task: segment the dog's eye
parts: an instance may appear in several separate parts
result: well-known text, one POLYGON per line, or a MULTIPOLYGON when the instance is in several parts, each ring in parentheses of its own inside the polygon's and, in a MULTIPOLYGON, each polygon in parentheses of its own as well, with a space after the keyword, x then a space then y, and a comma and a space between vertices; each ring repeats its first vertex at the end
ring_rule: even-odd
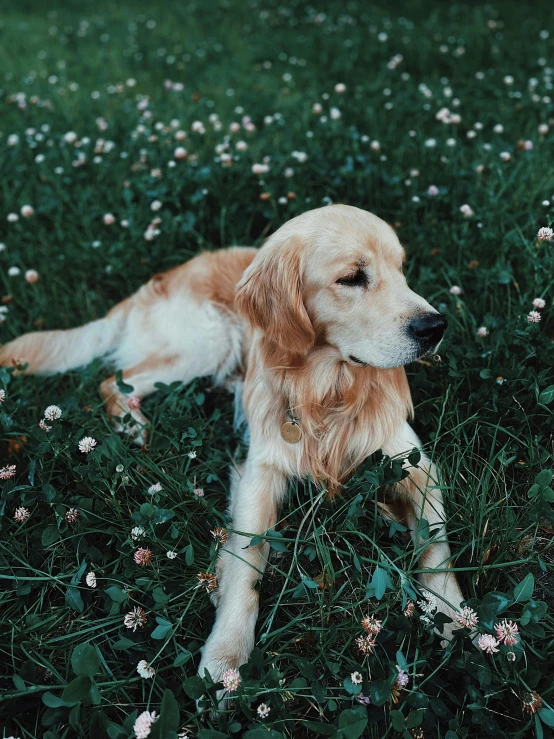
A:
POLYGON ((335 282, 338 284, 355 287, 360 286, 364 287, 368 284, 368 280, 366 272, 362 269, 358 269, 357 271, 339 279, 335 282))

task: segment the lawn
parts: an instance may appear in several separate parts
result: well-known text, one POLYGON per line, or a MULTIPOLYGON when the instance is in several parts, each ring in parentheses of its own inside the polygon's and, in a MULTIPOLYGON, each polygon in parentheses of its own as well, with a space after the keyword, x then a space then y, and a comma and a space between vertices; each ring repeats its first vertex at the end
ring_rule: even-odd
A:
POLYGON ((552 482, 554 383, 554 242, 550 228, 554 219, 554 33, 550 3, 468 3, 328 1, 317 8, 301 0, 205 0, 201 2, 43 2, 29 0, 5 6, 0 25, 0 343, 29 330, 69 328, 98 317, 154 274, 177 265, 200 251, 232 244, 258 245, 289 217, 334 201, 370 210, 392 224, 406 248, 408 283, 448 317, 449 328, 439 354, 407 367, 416 409, 415 428, 441 469, 455 569, 478 623, 472 632, 463 627, 445 650, 417 586, 417 555, 401 527, 384 521, 377 512, 377 488, 399 478, 399 460, 369 458, 333 504, 311 484, 293 483, 276 530, 268 533, 273 555, 262 585, 256 647, 229 709, 214 720, 216 686, 195 676, 201 649, 213 622, 213 608, 197 574, 214 572, 219 545, 210 532, 231 526, 226 516, 229 464, 246 450, 234 426, 232 397, 209 381, 161 386, 142 406, 152 425, 151 445, 142 450, 112 429, 97 392, 109 371, 98 362, 60 377, 31 378, 0 369, 0 735, 22 739, 130 739, 139 713, 162 713, 150 730, 152 739, 245 737, 249 739, 292 737, 468 739, 554 737, 554 519, 552 482), (478 647, 478 635, 496 636, 495 625, 504 619, 518 626, 515 644, 494 643, 492 654, 478 647), (355 643, 367 614, 382 622, 374 652, 365 658, 355 643), (89 454, 78 448, 83 436, 98 442, 89 454), (154 674, 143 678, 136 666, 145 659, 154 674))

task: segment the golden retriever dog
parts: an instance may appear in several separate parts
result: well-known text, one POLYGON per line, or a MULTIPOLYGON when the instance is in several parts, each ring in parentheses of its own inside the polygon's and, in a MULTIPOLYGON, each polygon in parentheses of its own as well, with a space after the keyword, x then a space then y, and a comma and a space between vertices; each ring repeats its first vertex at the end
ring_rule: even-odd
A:
MULTIPOLYGON (((241 393, 251 438, 246 461, 232 475, 230 510, 234 531, 221 551, 218 566, 217 612, 214 627, 203 649, 199 672, 219 681, 226 670, 245 664, 254 645, 259 596, 256 586, 266 566, 270 545, 249 546, 252 537, 273 528, 290 479, 311 477, 334 495, 366 458, 379 449, 391 457, 404 456, 422 445, 408 422, 413 410, 404 365, 438 348, 447 322, 427 301, 409 289, 401 268, 405 254, 393 229, 376 216, 351 206, 334 205, 312 210, 288 221, 258 249, 235 247, 200 254, 183 265, 156 276, 102 318, 77 329, 29 333, 0 348, 0 365, 27 363, 24 373, 55 373, 77 368, 102 355, 122 373, 123 380, 134 387, 133 396, 142 398, 155 391, 155 383, 189 382, 195 378, 213 376, 216 382, 232 382, 241 393)), ((422 587, 438 598, 439 610, 454 619, 463 597, 450 564, 442 497, 433 463, 423 454, 417 467, 405 466, 410 475, 385 493, 381 511, 408 526, 418 552, 422 587), (418 519, 426 519, 433 534, 425 541, 418 534, 418 519)), ((135 433, 138 444, 147 440, 147 420, 119 389, 113 376, 101 382, 100 391, 110 414, 120 419, 129 414, 137 422, 126 432, 135 433)), ((454 624, 447 624, 445 632, 448 638, 454 624)))

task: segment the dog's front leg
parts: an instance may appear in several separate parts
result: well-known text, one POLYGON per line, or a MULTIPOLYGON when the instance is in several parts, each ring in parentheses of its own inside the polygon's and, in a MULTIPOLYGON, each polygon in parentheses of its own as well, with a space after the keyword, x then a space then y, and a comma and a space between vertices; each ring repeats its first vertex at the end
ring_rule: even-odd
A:
MULTIPOLYGON (((445 638, 450 638, 453 630, 456 626, 455 617, 464 598, 454 573, 449 571, 451 554, 447 536, 442 495, 439 485, 437 469, 423 453, 417 467, 406 466, 410 476, 394 486, 390 509, 395 517, 401 519, 410 530, 412 539, 419 552, 419 567, 428 571, 420 574, 419 579, 423 586, 437 598, 438 610, 453 619, 454 623, 444 625, 445 638), (427 521, 430 534, 428 538, 424 538, 422 529, 418 522, 423 519, 427 521)), ((406 454, 415 448, 420 449, 421 443, 412 428, 406 423, 401 432, 383 451, 390 456, 406 454)), ((384 506, 385 512, 387 508, 386 502, 384 506)))
POLYGON ((261 461, 261 455, 253 451, 251 446, 241 479, 232 491, 230 510, 235 533, 231 535, 220 555, 221 561, 218 605, 215 623, 203 650, 199 673, 203 677, 206 669, 214 681, 220 681, 227 669, 239 667, 247 661, 253 646, 259 599, 256 587, 266 567, 269 550, 269 544, 249 546, 252 537, 261 534, 275 525, 279 505, 286 490, 286 476, 278 469, 261 461))

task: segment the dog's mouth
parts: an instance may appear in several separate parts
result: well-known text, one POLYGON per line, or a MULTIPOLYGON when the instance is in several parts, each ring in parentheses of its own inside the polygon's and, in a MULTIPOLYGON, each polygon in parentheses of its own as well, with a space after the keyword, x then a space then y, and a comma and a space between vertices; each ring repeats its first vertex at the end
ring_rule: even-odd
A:
POLYGON ((361 360, 353 355, 349 355, 349 359, 360 366, 366 367, 367 365, 369 364, 361 360))

